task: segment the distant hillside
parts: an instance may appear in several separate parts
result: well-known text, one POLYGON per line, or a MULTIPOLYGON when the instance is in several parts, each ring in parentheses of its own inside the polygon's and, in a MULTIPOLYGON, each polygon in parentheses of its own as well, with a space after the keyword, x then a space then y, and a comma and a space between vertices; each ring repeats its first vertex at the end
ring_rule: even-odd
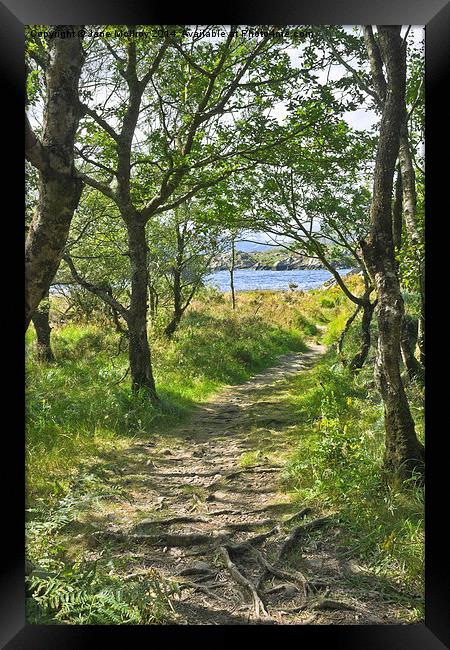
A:
MULTIPOLYGON (((282 248, 274 248, 267 250, 250 252, 237 250, 235 254, 235 269, 268 270, 320 269, 324 268, 320 261, 303 255, 291 253, 282 248)), ((218 255, 212 262, 210 267, 212 271, 229 270, 231 261, 231 252, 227 251, 218 255)), ((347 256, 342 256, 332 260, 332 264, 337 268, 342 268, 354 266, 354 260, 347 256)))

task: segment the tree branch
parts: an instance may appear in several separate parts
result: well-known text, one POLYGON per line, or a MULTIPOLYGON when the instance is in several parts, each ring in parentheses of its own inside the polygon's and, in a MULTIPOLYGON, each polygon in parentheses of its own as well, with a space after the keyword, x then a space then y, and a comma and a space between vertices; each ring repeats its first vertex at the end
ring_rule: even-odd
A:
POLYGON ((100 182, 84 173, 77 170, 75 175, 91 187, 98 190, 113 201, 116 205, 120 206, 118 198, 116 194, 107 184, 100 182))
POLYGON ((114 310, 121 315, 124 320, 128 322, 129 313, 127 309, 116 300, 109 289, 96 285, 94 285, 86 280, 80 275, 75 267, 71 258, 66 252, 62 257, 62 258, 67 264, 74 279, 79 285, 100 298, 114 310))
POLYGON ((36 168, 40 171, 46 171, 49 167, 49 163, 48 154, 46 149, 40 140, 33 131, 27 116, 25 114, 25 147, 26 159, 36 168))
POLYGON ((84 113, 88 115, 105 131, 117 142, 119 141, 119 135, 110 124, 99 115, 98 116, 97 112, 85 104, 80 102, 80 108, 84 113))
POLYGON ((377 95, 379 99, 378 103, 381 106, 385 99, 386 95, 386 82, 383 71, 383 67, 381 53, 375 38, 371 24, 366 26, 364 26, 364 39, 365 41, 370 63, 371 71, 377 95))

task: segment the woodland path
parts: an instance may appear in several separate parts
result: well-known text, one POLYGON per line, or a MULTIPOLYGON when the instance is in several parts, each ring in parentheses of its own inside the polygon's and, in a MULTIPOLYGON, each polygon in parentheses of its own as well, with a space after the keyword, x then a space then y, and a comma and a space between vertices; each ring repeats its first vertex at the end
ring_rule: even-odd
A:
POLYGON ((339 513, 326 511, 316 512, 304 508, 283 491, 282 474, 285 458, 294 448, 294 439, 289 434, 299 416, 283 406, 283 396, 294 374, 308 370, 326 350, 320 344, 310 344, 308 351, 280 356, 277 364, 241 385, 226 388, 196 410, 192 417, 171 433, 150 441, 136 441, 128 450, 122 480, 131 499, 123 501, 102 518, 101 529, 93 533, 94 549, 108 545, 108 554, 123 559, 123 576, 151 576, 154 570, 178 581, 181 587, 179 597, 173 603, 173 624, 375 624, 399 622, 395 610, 375 591, 353 586, 348 578, 361 572, 357 562, 343 558, 339 544, 339 513))

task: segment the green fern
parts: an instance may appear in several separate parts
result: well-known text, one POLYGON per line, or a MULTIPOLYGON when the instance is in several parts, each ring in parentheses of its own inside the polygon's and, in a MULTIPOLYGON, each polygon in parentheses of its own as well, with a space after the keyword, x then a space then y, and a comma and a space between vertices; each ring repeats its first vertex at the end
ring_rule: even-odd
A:
POLYGON ((40 623, 50 620, 68 624, 95 624, 99 625, 120 624, 149 624, 157 622, 167 613, 171 599, 177 591, 177 585, 161 578, 157 579, 136 581, 127 583, 117 576, 113 577, 89 570, 83 572, 79 566, 74 565, 69 571, 65 569, 56 574, 43 577, 33 575, 26 579, 31 602, 28 607, 29 623, 40 623))
POLYGON ((92 473, 79 477, 72 485, 70 490, 51 511, 42 506, 28 511, 36 517, 26 524, 27 554, 31 562, 39 564, 26 579, 27 593, 27 619, 29 623, 40 624, 124 625, 153 624, 165 619, 171 606, 171 600, 177 592, 178 586, 154 572, 144 578, 127 581, 116 575, 111 575, 111 561, 103 569, 99 560, 81 563, 69 563, 64 560, 66 550, 59 541, 59 535, 66 525, 76 520, 80 514, 97 500, 117 495, 119 491, 115 486, 107 485, 92 473))

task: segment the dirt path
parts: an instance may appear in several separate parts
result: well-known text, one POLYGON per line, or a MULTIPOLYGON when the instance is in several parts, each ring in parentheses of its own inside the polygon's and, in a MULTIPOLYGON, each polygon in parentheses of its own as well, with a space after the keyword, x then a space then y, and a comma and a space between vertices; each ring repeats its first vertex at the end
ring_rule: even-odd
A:
POLYGON ((339 558, 339 527, 335 513, 310 511, 295 504, 282 488, 283 458, 292 451, 293 439, 289 436, 298 415, 286 408, 282 398, 294 374, 309 369, 325 349, 315 343, 307 352, 286 355, 280 358, 278 364, 241 385, 227 388, 195 412, 190 421, 173 432, 151 442, 137 442, 127 450, 127 460, 122 479, 131 497, 105 515, 92 538, 100 545, 108 544, 111 555, 123 558, 124 575, 137 574, 150 575, 154 569, 181 582, 180 598, 174 602, 174 622, 181 624, 366 624, 397 622, 394 611, 375 594, 368 598, 367 591, 350 587, 347 578, 361 570, 353 563, 339 558))

